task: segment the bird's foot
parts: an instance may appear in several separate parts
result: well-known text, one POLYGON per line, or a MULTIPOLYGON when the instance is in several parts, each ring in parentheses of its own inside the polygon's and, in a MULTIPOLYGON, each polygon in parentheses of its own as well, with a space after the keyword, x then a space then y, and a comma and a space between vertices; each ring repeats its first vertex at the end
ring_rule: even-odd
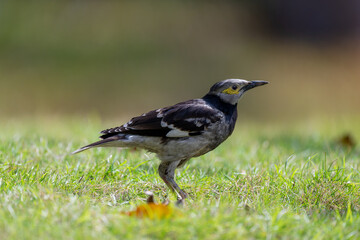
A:
POLYGON ((179 196, 178 201, 180 199, 184 199, 188 197, 187 193, 186 193, 180 189, 179 194, 179 196))
POLYGON ((185 204, 185 200, 188 196, 184 191, 180 190, 178 194, 178 199, 176 203, 177 206, 183 206, 185 204))
POLYGON ((178 199, 175 204, 176 206, 181 207, 185 205, 185 199, 178 199))

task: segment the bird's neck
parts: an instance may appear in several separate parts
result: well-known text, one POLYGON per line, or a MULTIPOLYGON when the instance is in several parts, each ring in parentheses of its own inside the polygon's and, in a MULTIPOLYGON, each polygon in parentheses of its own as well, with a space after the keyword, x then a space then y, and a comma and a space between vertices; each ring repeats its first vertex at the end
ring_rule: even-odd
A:
POLYGON ((204 96, 203 99, 204 100, 209 104, 221 111, 228 117, 232 118, 234 115, 234 113, 236 117, 237 113, 237 103, 233 105, 234 104, 227 103, 221 100, 219 96, 211 94, 208 94, 204 96))

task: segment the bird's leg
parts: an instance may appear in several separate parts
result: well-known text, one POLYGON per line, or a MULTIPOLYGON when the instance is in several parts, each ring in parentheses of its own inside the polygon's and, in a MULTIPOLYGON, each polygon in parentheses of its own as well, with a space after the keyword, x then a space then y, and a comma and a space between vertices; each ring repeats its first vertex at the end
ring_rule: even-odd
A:
POLYGON ((186 198, 187 198, 187 194, 183 191, 180 188, 177 184, 174 179, 175 170, 180 162, 181 161, 175 161, 171 162, 162 162, 159 166, 158 171, 160 176, 170 189, 176 193, 177 194, 178 200, 182 200, 186 198))

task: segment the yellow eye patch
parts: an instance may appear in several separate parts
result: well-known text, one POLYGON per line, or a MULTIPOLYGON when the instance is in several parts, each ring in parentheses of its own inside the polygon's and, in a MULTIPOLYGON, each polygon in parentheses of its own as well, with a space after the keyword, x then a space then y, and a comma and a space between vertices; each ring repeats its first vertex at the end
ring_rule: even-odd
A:
POLYGON ((229 95, 238 94, 240 90, 240 87, 238 87, 235 89, 232 88, 234 87, 230 87, 222 91, 222 93, 231 94, 229 95))

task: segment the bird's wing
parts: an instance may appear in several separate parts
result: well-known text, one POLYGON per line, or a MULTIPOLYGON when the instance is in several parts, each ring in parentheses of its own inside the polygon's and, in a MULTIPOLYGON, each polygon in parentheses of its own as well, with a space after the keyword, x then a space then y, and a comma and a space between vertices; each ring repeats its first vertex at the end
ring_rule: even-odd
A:
POLYGON ((173 106, 163 108, 148 112, 140 116, 132 118, 129 122, 121 126, 105 130, 100 133, 104 134, 101 136, 102 140, 120 133, 147 136, 169 137, 170 138, 192 136, 201 134, 209 125, 219 120, 222 116, 219 111, 206 104, 203 100, 197 99, 177 104, 173 106))

